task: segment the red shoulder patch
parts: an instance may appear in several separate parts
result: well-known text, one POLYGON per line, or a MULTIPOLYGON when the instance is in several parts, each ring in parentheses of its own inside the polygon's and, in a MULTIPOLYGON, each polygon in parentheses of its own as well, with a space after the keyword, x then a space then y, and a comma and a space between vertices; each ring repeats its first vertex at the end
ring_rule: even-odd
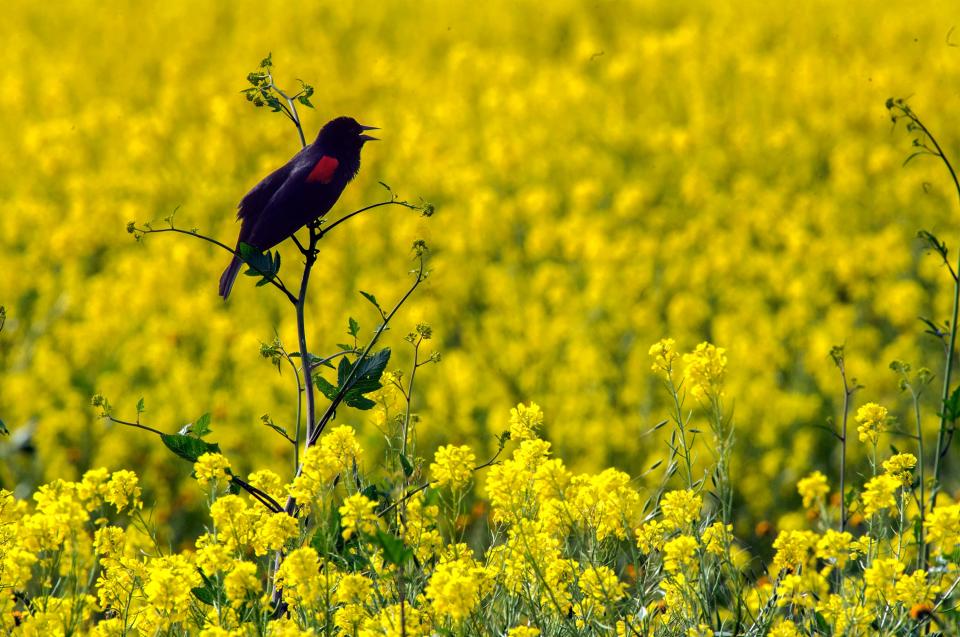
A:
POLYGON ((324 155, 318 161, 306 179, 307 182, 317 182, 326 184, 331 182, 335 171, 339 165, 339 161, 335 158, 330 156, 324 155))

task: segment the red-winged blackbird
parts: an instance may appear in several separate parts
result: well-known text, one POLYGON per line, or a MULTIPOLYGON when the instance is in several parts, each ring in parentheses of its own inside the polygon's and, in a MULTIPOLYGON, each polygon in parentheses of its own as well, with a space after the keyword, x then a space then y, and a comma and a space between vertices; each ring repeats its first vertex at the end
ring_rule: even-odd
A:
MULTIPOLYGON (((363 126, 351 117, 339 117, 327 123, 321 130, 313 143, 305 147, 283 166, 269 175, 248 192, 238 205, 238 217, 242 222, 237 244, 238 252, 241 241, 264 252, 294 234, 297 230, 327 213, 359 170, 361 148, 365 142, 377 139, 363 133, 377 127, 363 126)), ((220 278, 219 293, 226 300, 243 263, 239 256, 235 256, 220 278)))

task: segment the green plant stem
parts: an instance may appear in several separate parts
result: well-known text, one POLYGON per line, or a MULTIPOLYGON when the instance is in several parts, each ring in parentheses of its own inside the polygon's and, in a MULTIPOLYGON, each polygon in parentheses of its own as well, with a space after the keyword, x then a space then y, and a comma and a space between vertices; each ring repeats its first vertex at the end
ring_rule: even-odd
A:
MULTIPOLYGON (((428 481, 423 483, 416 487, 407 491, 397 500, 378 512, 378 517, 383 518, 390 512, 417 494, 429 488, 432 482, 428 481)), ((494 464, 502 453, 503 447, 501 446, 491 459, 480 465, 475 466, 471 471, 476 472, 494 464)))
POLYGON ((138 422, 125 421, 114 417, 111 414, 106 417, 113 423, 141 429, 160 436, 166 435, 162 431, 143 425, 138 422))
POLYGON ((350 373, 344 381, 340 390, 324 413, 314 430, 308 444, 313 445, 326 426, 333 417, 336 411, 346 394, 346 389, 349 387, 355 373, 360 368, 360 364, 369 354, 378 341, 396 313, 425 279, 425 266, 422 259, 419 268, 416 272, 416 279, 414 283, 397 303, 375 332, 373 337, 352 367, 350 373))
MULTIPOLYGON (((293 467, 294 473, 299 465, 300 448, 299 449, 302 430, 303 404, 304 387, 301 382, 300 371, 287 354, 285 357, 292 369, 297 383, 297 406, 295 430, 295 437, 293 441, 294 451, 294 462, 293 467)), ((307 376, 312 373, 308 364, 301 359, 301 364, 307 376)))
MULTIPOLYGON (((162 233, 172 232, 197 238, 217 246, 230 253, 235 256, 240 257, 240 253, 231 248, 227 245, 217 240, 197 232, 185 230, 175 227, 155 229, 147 227, 148 228, 135 228, 136 232, 143 234, 162 233)), ((292 303, 296 304, 297 299, 284 284, 277 274, 268 280, 273 285, 279 289, 287 298, 292 303)), ((267 276, 252 265, 246 264, 251 268, 267 276)))
POLYGON ((913 399, 914 412, 917 430, 919 483, 920 495, 918 504, 920 525, 919 534, 918 567, 925 570, 927 566, 928 554, 928 548, 926 543, 925 522, 925 469, 923 434, 921 424, 921 417, 919 395, 910 385, 911 395, 913 399))
POLYGON ((369 205, 352 212, 337 220, 325 228, 320 229, 318 238, 322 238, 336 227, 353 217, 370 210, 389 205, 397 205, 411 209, 420 209, 415 205, 395 198, 390 200, 369 205))
POLYGON ((280 95, 288 103, 285 109, 285 113, 295 126, 299 136, 302 147, 306 147, 306 143, 300 119, 298 115, 293 97, 289 96, 274 83, 272 73, 268 71, 267 75, 270 83, 270 87, 280 95))
POLYGON ((845 499, 845 484, 847 445, 847 435, 849 412, 849 404, 852 393, 846 376, 844 359, 840 358, 837 363, 840 372, 844 393, 841 424, 841 433, 839 437, 841 448, 839 487, 840 491, 839 516, 839 531, 844 533, 846 520, 845 499))
POLYGON ((684 420, 682 403, 679 393, 680 389, 674 384, 672 373, 668 373, 666 384, 673 400, 674 412, 674 416, 680 436, 680 446, 683 451, 683 455, 687 476, 687 488, 692 491, 694 487, 694 481, 692 475, 692 462, 690 449, 686 439, 686 424, 684 420))
MULTIPOLYGON (((298 339, 301 361, 304 371, 304 391, 306 402, 306 436, 303 446, 304 454, 313 442, 313 431, 316 421, 315 391, 312 372, 310 368, 310 357, 306 337, 305 312, 310 274, 316 261, 316 247, 319 237, 314 225, 309 225, 310 239, 308 248, 304 251, 305 261, 301 283, 296 305, 296 315, 298 339)), ((296 470, 299 472, 299 462, 296 470)))
MULTIPOLYGON (((945 366, 943 389, 941 399, 940 422, 934 467, 933 484, 930 496, 930 503, 931 509, 935 506, 940 487, 940 479, 942 471, 942 461, 948 451, 949 443, 945 443, 947 436, 948 413, 945 407, 950 396, 950 386, 953 368, 958 328, 957 323, 960 316, 960 281, 955 278, 952 317, 950 324, 950 333, 945 366)), ((916 124, 933 145, 936 151, 936 155, 941 159, 951 176, 959 200, 960 198, 960 181, 952 165, 936 139, 908 106, 904 105, 902 110, 908 118, 916 124)), ((953 271, 960 273, 960 253, 958 253, 957 269, 953 271)))
MULTIPOLYGON (((414 349, 414 358, 410 374, 407 391, 404 393, 406 404, 406 408, 402 432, 401 454, 406 457, 409 432, 409 425, 411 417, 411 402, 416 372, 418 367, 418 362, 419 347, 422 341, 422 336, 417 342, 414 349)), ((406 476, 403 484, 406 488, 406 476)))

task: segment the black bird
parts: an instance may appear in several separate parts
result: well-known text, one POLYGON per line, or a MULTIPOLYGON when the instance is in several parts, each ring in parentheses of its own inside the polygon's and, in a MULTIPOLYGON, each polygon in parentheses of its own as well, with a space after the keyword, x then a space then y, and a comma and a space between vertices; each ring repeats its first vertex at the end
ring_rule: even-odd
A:
MULTIPOLYGON (((325 215, 338 199, 346 186, 356 175, 360 166, 360 152, 365 142, 377 139, 364 133, 377 127, 361 125, 351 117, 339 117, 327 123, 320 131, 315 141, 305 147, 284 165, 266 177, 244 196, 238 206, 238 219, 242 222, 237 244, 246 243, 262 251, 268 250, 293 234, 303 226, 325 215)), ((236 255, 220 277, 219 295, 227 300, 243 261, 236 255)))

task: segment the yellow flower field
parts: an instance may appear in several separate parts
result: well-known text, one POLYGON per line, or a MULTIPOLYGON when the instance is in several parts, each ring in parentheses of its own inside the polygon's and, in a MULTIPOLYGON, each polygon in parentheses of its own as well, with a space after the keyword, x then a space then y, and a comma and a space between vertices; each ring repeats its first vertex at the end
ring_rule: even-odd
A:
MULTIPOLYGON (((187 465, 146 433, 102 420, 90 396, 105 395, 117 417, 140 420, 171 434, 209 412, 215 440, 240 476, 265 469, 290 477, 290 445, 261 421, 289 428, 296 417, 296 381, 260 354, 276 338, 295 352, 297 323, 281 295, 242 276, 227 304, 216 295, 226 253, 188 237, 158 234, 133 241, 126 223, 164 225, 164 217, 233 245, 237 202, 260 178, 300 149, 293 126, 242 98, 246 75, 271 51, 278 83, 295 89, 299 78, 315 86, 314 109, 300 108, 308 140, 333 116, 347 114, 380 127, 381 140, 365 147, 361 172, 334 209, 344 213, 392 196, 437 206, 430 219, 393 205, 359 216, 322 241, 307 316, 311 347, 318 356, 337 352, 353 316, 365 341, 380 322, 361 289, 392 305, 409 287, 413 241, 430 245, 429 276, 392 324, 383 342, 395 351, 389 369, 409 370, 412 350, 402 337, 424 322, 433 328, 421 354, 443 357, 418 375, 413 407, 418 468, 455 487, 498 449, 497 436, 511 427, 509 410, 532 399, 548 414, 540 434, 514 421, 513 441, 545 439, 570 470, 604 477, 593 489, 651 489, 660 484, 673 426, 655 428, 675 410, 649 346, 666 337, 697 358, 688 373, 695 439, 686 475, 693 483, 718 462, 709 413, 695 407, 722 386, 731 515, 717 520, 712 547, 728 546, 724 523, 770 549, 769 528, 795 530, 807 524, 801 512, 835 491, 840 448, 827 430, 841 419, 844 388, 830 349, 843 344, 848 381, 864 386, 851 395, 849 455, 868 491, 861 517, 896 508, 904 470, 880 469, 882 461, 914 446, 888 430, 913 431, 913 404, 889 365, 895 359, 942 374, 942 348, 917 317, 941 323, 951 317, 951 274, 915 235, 929 229, 954 251, 960 243, 957 200, 941 163, 921 156, 903 167, 912 139, 883 106, 888 97, 905 97, 953 158, 960 155, 954 115, 960 107, 960 35, 956 8, 943 3, 809 2, 791 8, 757 0, 676 3, 645 1, 291 3, 39 3, 17 0, 4 9, 0 87, 0 304, 7 312, 0 336, 0 418, 12 435, 0 441, 0 486, 24 500, 45 482, 81 479, 89 469, 136 470, 163 541, 191 547, 209 513, 187 465), (889 408, 889 421, 872 429, 854 417, 869 402, 889 408), (724 349, 725 366, 696 347, 706 340, 724 349)), ((342 409, 335 422, 353 426, 367 454, 358 461, 366 470, 382 465, 394 412, 342 409)), ((576 613, 606 621, 609 573, 596 564, 583 581, 576 613)), ((692 543, 712 548, 704 529, 681 533, 664 549, 665 529, 641 536, 664 551, 664 570, 678 573, 692 543)), ((439 601, 461 578, 486 587, 469 569, 493 569, 495 555, 479 565, 468 560, 422 590, 439 601)), ((522 497, 497 465, 477 477, 497 513, 497 495, 522 497)), ((919 400, 930 459, 940 420, 937 391, 930 389, 919 400)), ((301 256, 289 242, 281 247, 284 280, 296 280, 301 256)), ((599 514, 584 523, 599 535, 634 532, 599 514)), ((777 580, 799 600, 817 586, 777 580)), ((355 499, 350 510, 361 536, 368 511, 355 499)), ((955 454, 945 459, 946 491, 956 487, 955 454)), ((806 537, 798 563, 826 550, 806 537)), ((699 511, 668 527, 681 530, 699 520, 699 511)), ((919 595, 890 589, 888 598, 917 601, 919 595)), ((549 578, 564 578, 559 552, 549 578)), ((462 609, 434 601, 456 621, 462 609)), ((244 591, 242 572, 226 585, 244 591)))

